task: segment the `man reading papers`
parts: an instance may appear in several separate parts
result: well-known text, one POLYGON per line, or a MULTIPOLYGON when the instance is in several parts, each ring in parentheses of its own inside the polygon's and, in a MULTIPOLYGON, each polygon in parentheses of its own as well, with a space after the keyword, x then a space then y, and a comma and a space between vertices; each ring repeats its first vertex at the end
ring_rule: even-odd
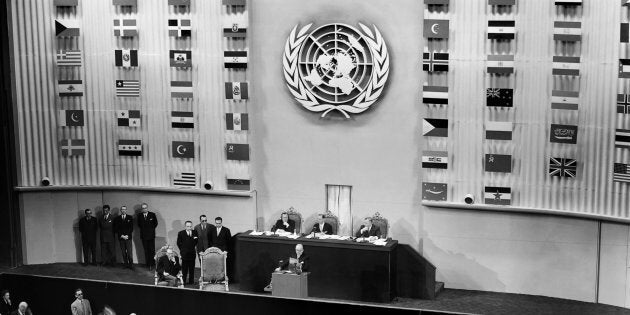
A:
MULTIPOLYGON (((289 269, 290 271, 294 271, 298 270, 302 272, 307 272, 309 269, 309 257, 304 253, 304 249, 302 244, 297 244, 295 247, 295 255, 291 255, 288 260, 283 260, 279 267, 274 270, 274 272, 278 272, 285 269, 289 269)), ((267 292, 272 292, 272 284, 270 281, 270 284, 263 289, 267 292)))

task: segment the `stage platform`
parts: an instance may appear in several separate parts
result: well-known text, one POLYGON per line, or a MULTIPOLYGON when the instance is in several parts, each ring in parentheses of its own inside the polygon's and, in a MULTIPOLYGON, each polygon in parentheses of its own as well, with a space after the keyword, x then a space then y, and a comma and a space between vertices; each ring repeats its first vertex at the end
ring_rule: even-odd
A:
MULTIPOLYGON (((115 267, 85 266, 69 263, 24 266, 12 269, 0 269, 0 289, 11 289, 14 302, 20 300, 20 291, 25 292, 50 299, 51 293, 48 286, 59 286, 59 292, 53 292, 63 298, 53 299, 63 304, 62 310, 69 309, 74 286, 81 285, 85 291, 86 297, 98 305, 108 304, 118 311, 117 315, 126 314, 124 310, 130 310, 129 299, 143 306, 152 301, 164 301, 164 297, 172 296, 172 303, 195 303, 208 304, 208 310, 217 307, 237 307, 247 303, 253 314, 264 314, 265 305, 271 305, 271 309, 280 309, 274 314, 294 314, 298 308, 300 314, 321 314, 321 310, 336 311, 359 311, 366 314, 439 314, 458 313, 491 314, 630 314, 630 310, 613 306, 537 296, 464 290, 445 289, 435 300, 424 300, 404 298, 397 298, 390 303, 369 303, 319 298, 310 298, 306 300, 277 298, 267 294, 249 292, 240 290, 238 283, 230 283, 230 293, 199 292, 196 286, 188 286, 184 289, 153 287, 153 272, 139 266, 132 270, 115 267), (42 281, 42 285, 34 285, 27 288, 12 288, 16 283, 20 286, 42 281), (24 277, 20 279, 19 275, 42 276, 47 278, 24 277), (143 293, 147 295, 143 298, 138 295, 143 293), (39 287, 45 291, 37 293, 39 287), (239 301, 232 305, 228 301, 239 301), (118 302, 124 304, 116 308, 118 302), (115 294, 106 290, 114 290, 115 294), (285 305, 288 309, 280 306, 285 305)), ((38 307, 35 314, 51 314, 38 307)), ((36 306, 36 301, 27 301, 36 306)), ((135 312, 140 315, 144 313, 135 312)))

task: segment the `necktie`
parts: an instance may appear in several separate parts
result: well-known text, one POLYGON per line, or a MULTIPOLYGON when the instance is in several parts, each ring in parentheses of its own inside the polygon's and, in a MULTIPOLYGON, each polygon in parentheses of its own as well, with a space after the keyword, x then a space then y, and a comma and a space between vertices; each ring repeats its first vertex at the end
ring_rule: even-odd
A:
POLYGON ((83 302, 83 300, 81 300, 81 302, 83 314, 85 314, 85 306, 83 302))
POLYGON ((190 237, 191 236, 191 232, 189 231, 187 231, 188 236, 190 237))
POLYGON ((205 224, 202 225, 202 230, 205 230, 205 224))
POLYGON ((144 216, 145 220, 147 218, 147 214, 145 212, 144 216))
POLYGON ((123 214, 122 219, 125 220, 125 215, 124 216, 123 214))

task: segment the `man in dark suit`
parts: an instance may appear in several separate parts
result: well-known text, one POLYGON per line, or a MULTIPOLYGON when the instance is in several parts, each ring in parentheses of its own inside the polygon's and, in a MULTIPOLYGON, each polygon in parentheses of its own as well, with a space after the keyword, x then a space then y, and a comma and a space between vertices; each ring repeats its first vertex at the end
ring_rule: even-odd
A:
POLYGON ((381 236, 381 232, 379 227, 372 224, 373 223, 371 218, 365 218, 364 220, 364 224, 360 226, 359 230, 356 233, 356 237, 375 237, 380 238, 381 236))
POLYGON ((281 219, 276 221, 276 222, 270 231, 275 232, 278 230, 286 231, 287 232, 294 233, 295 231, 295 223, 294 221, 289 219, 288 217, 288 213, 284 212, 281 215, 281 219))
POLYGON ((17 305, 13 303, 12 302, 10 298, 10 293, 7 289, 2 292, 2 300, 0 303, 0 314, 4 315, 5 314, 9 314, 17 309, 17 305))
POLYGON ((197 232, 193 230, 191 221, 185 221, 185 230, 179 231, 177 238, 177 245, 180 251, 182 259, 182 268, 183 280, 189 284, 194 284, 194 272, 196 251, 195 248, 197 244, 198 237, 197 232))
POLYGON ((92 265, 96 265, 96 237, 98 226, 96 218, 92 217, 92 213, 90 209, 85 209, 85 216, 79 220, 79 230, 81 235, 83 254, 84 263, 83 264, 84 266, 91 262, 92 265))
POLYGON ((32 313, 28 307, 28 305, 26 302, 22 301, 23 302, 20 302, 17 309, 10 313, 10 315, 32 315, 32 313))
POLYGON ((145 263, 147 268, 151 268, 155 266, 154 256, 155 254, 155 230, 158 224, 156 214, 148 210, 148 206, 145 202, 141 205, 142 213, 138 214, 137 221, 138 226, 140 229, 140 234, 143 246, 145 258, 145 263))
POLYGON ((113 224, 114 220, 113 216, 110 212, 110 205, 103 205, 103 215, 99 221, 100 234, 101 250, 102 264, 106 266, 113 266, 115 261, 115 256, 114 251, 115 245, 115 240, 113 224))
POLYGON ((194 227, 195 232, 196 231, 199 238, 197 243, 196 250, 199 254, 203 253, 206 249, 210 247, 209 244, 209 231, 215 227, 211 224, 207 223, 207 217, 204 215, 200 215, 200 223, 194 227))
POLYGON ((210 242, 210 247, 216 247, 224 251, 228 250, 228 245, 231 239, 231 234, 230 230, 226 227, 222 226, 222 217, 215 217, 215 228, 211 229, 210 230, 209 238, 210 242))
MULTIPOLYGON (((289 268, 291 264, 294 264, 297 270, 299 265, 301 272, 305 272, 309 271, 309 257, 304 253, 304 249, 302 244, 297 244, 295 248, 295 254, 290 256, 287 260, 283 260, 279 267, 274 270, 276 272, 285 269, 289 268)), ((263 290, 267 292, 272 292, 272 281, 263 290)))
POLYGON ((169 286, 176 287, 177 285, 177 276, 181 270, 178 257, 174 255, 173 250, 170 248, 167 249, 167 254, 160 257, 157 263, 156 270, 158 274, 158 281, 167 281, 169 286))
POLYGON ((318 217, 318 222, 313 225, 312 232, 315 233, 321 233, 329 235, 333 235, 332 226, 324 221, 324 214, 319 214, 318 217))
POLYGON ((132 244, 133 223, 133 219, 131 215, 127 214, 127 207, 122 205, 120 209, 121 215, 115 218, 114 223, 114 228, 119 239, 120 248, 122 253, 123 263, 128 269, 133 269, 132 244))

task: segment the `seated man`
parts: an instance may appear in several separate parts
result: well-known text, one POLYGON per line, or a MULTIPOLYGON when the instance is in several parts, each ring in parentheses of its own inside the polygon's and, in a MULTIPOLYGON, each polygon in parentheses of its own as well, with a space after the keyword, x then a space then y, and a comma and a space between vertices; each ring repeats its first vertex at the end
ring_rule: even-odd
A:
POLYGON ((312 229, 313 234, 314 233, 321 233, 329 235, 333 235, 332 226, 324 221, 324 214, 319 214, 318 216, 317 223, 315 223, 312 229))
POLYGON ((175 287, 178 285, 177 280, 177 275, 181 272, 181 268, 178 257, 175 256, 172 249, 167 249, 167 254, 162 256, 158 261, 156 270, 159 276, 158 281, 164 281, 168 282, 168 286, 175 287))
POLYGON ((373 237, 380 238, 382 234, 379 227, 372 224, 372 219, 368 217, 364 219, 364 224, 360 226, 360 227, 355 236, 358 238, 361 237, 373 237))
POLYGON ((281 215, 281 219, 277 220, 271 230, 273 232, 280 231, 284 231, 292 233, 296 232, 295 231, 295 221, 289 219, 288 214, 287 212, 283 212, 281 215))
MULTIPOLYGON (((290 268, 292 264, 301 266, 301 271, 306 273, 309 269, 309 257, 304 253, 304 249, 302 244, 297 244, 295 247, 295 255, 291 255, 288 260, 282 262, 280 266, 273 271, 277 272, 284 269, 290 268)), ((272 281, 263 290, 267 292, 272 292, 272 281)))

